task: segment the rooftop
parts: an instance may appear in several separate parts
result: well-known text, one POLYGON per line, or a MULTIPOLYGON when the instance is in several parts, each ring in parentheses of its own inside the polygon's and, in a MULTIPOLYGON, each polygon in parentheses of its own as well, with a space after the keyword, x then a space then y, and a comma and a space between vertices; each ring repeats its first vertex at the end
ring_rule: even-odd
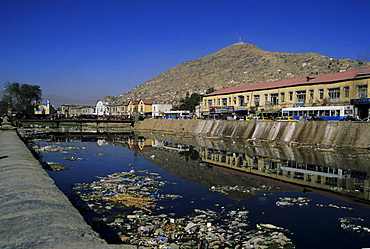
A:
POLYGON ((312 76, 290 79, 286 79, 278 81, 268 82, 253 84, 249 85, 237 86, 221 89, 204 96, 211 96, 225 94, 250 91, 268 89, 281 88, 290 86, 307 85, 335 82, 353 79, 370 78, 370 67, 366 67, 364 68, 341 72, 326 74, 322 75, 312 76))

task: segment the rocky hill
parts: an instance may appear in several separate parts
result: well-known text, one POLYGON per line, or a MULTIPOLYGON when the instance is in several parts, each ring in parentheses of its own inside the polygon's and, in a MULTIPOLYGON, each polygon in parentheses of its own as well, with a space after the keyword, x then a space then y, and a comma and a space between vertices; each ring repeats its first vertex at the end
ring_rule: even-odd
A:
POLYGON ((186 62, 168 70, 127 92, 118 97, 109 96, 104 99, 109 102, 126 103, 128 99, 135 99, 146 98, 151 99, 156 103, 172 103, 176 104, 179 100, 185 97, 187 90, 190 94, 194 92, 199 93, 212 87, 216 90, 223 88, 240 85, 245 85, 277 80, 338 72, 342 70, 351 70, 360 68, 370 66, 370 62, 346 59, 335 59, 314 53, 290 53, 272 52, 264 51, 252 44, 242 43, 238 43, 229 46, 214 53, 197 59, 186 62))

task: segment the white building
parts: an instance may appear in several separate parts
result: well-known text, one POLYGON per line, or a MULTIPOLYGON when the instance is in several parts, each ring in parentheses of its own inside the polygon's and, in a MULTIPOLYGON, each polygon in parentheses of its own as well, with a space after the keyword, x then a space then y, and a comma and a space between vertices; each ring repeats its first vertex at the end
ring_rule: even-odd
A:
POLYGON ((171 110, 172 108, 172 104, 152 104, 152 117, 161 116, 163 116, 164 112, 167 112, 171 110))
POLYGON ((37 115, 50 115, 55 113, 55 111, 54 106, 50 104, 50 100, 47 100, 42 103, 44 104, 37 105, 37 106, 34 111, 34 114, 37 115))
POLYGON ((109 115, 108 102, 103 101, 99 100, 99 102, 98 100, 95 106, 95 114, 99 115, 97 116, 104 115, 109 115))

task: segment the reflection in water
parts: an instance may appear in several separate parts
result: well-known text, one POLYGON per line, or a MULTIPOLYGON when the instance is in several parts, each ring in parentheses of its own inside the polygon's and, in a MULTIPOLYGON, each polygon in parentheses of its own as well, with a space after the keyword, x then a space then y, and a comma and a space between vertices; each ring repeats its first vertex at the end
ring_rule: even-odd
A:
MULTIPOLYGON (((137 140, 138 155, 146 158, 169 172, 189 181, 208 187, 223 185, 228 186, 240 185, 253 187, 260 186, 266 186, 273 191, 285 191, 289 189, 297 189, 305 191, 312 191, 323 195, 338 194, 336 198, 341 199, 346 196, 361 200, 370 201, 369 170, 370 155, 367 150, 358 150, 352 151, 329 148, 319 148, 279 144, 279 145, 254 141, 241 143, 226 139, 222 140, 208 139, 197 137, 195 138, 145 134, 146 139, 137 140), (210 170, 213 168, 234 171, 234 179, 229 179, 229 174, 222 175, 221 171, 210 170), (176 164, 168 163, 170 157, 170 161, 181 162, 176 164), (199 166, 204 164, 205 168, 200 168, 199 166), (317 190, 326 190, 321 192, 317 190)), ((229 194, 230 198, 241 199, 250 198, 260 192, 258 191, 246 193, 234 191, 238 193, 229 194)), ((132 145, 131 140, 127 143, 132 145)))
MULTIPOLYGON (((93 226, 101 227, 103 219, 107 220, 107 225, 118 234, 120 239, 136 235, 142 225, 137 227, 128 218, 139 214, 126 209, 121 209, 106 200, 106 193, 113 194, 121 183, 111 185, 111 189, 100 189, 101 185, 96 185, 96 177, 114 182, 113 176, 118 172, 137 172, 144 170, 159 174, 162 178, 161 182, 177 182, 174 184, 161 186, 157 193, 168 195, 180 195, 184 197, 174 200, 158 200, 157 207, 153 209, 153 215, 168 215, 169 220, 185 217, 194 222, 194 210, 207 210, 211 213, 225 214, 248 210, 249 229, 254 230, 259 225, 268 223, 286 228, 295 233, 289 235, 298 248, 331 248, 340 240, 343 248, 360 248, 366 246, 369 234, 341 230, 354 227, 353 217, 358 218, 359 226, 370 227, 368 209, 347 203, 354 200, 363 202, 355 202, 368 208, 369 198, 369 155, 367 150, 345 151, 338 148, 319 148, 251 141, 236 141, 225 139, 209 139, 198 137, 152 134, 140 134, 140 136, 131 134, 126 136, 57 138, 52 139, 62 146, 85 146, 87 150, 70 151, 71 155, 86 159, 78 162, 71 162, 69 169, 62 172, 50 172, 51 175, 64 192, 71 193, 70 185, 80 182, 87 186, 97 189, 97 195, 103 194, 97 203, 82 203, 80 199, 76 199, 76 204, 81 202, 82 212, 90 214, 93 226), (81 143, 87 140, 94 143, 81 143)), ((150 193, 147 186, 143 189, 134 181, 127 187, 145 193, 150 193)), ((62 153, 48 153, 43 159, 54 160, 63 157, 62 153)), ((150 218, 144 213, 142 222, 157 221, 158 217, 150 218)), ((227 226, 213 222, 223 231, 227 226)), ((110 229, 102 232, 113 234, 110 229)), ((239 233, 232 231, 233 236, 239 233)))

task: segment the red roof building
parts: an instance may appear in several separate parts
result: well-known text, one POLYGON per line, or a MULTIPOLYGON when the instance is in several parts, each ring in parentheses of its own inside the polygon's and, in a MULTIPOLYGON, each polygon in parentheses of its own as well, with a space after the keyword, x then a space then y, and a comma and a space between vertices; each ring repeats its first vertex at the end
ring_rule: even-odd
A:
POLYGON ((370 96, 368 84, 370 83, 370 67, 359 69, 322 75, 310 76, 301 78, 287 79, 277 81, 260 83, 248 85, 231 87, 218 90, 204 96, 201 105, 201 112, 206 115, 212 113, 231 114, 242 113, 243 115, 267 112, 278 115, 283 108, 292 107, 338 106, 345 105, 353 105, 355 109, 354 115, 365 117, 369 116, 370 100, 370 96))

